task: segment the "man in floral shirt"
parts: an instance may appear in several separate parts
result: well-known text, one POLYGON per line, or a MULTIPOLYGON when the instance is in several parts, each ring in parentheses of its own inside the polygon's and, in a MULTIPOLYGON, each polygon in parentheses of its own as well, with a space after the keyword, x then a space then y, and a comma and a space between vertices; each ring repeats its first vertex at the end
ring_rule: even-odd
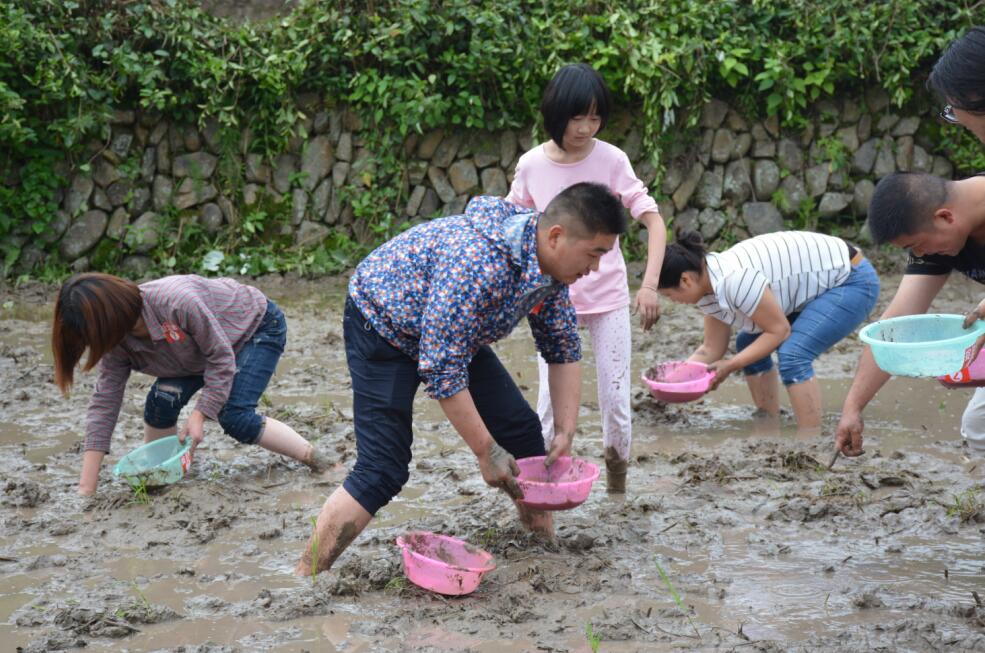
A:
MULTIPOLYGON (((513 499, 522 498, 515 459, 546 454, 539 420, 489 345, 509 334, 521 319, 527 317, 538 350, 549 365, 556 430, 546 464, 570 452, 580 400, 580 345, 575 314, 566 287, 597 268, 600 257, 613 248, 627 224, 620 201, 602 185, 582 182, 562 191, 541 215, 489 196, 472 199, 464 215, 437 219, 413 228, 376 249, 357 268, 351 280, 344 315, 346 352, 352 382, 357 461, 343 484, 327 499, 296 573, 304 575, 327 570, 382 506, 396 496, 409 477, 412 436, 412 404, 418 385, 423 381, 427 394, 438 401, 449 420, 477 457, 485 483, 505 490, 513 499), (311 559, 316 540, 318 560, 311 559)), ((522 522, 531 529, 552 536, 551 514, 518 506, 522 522)))

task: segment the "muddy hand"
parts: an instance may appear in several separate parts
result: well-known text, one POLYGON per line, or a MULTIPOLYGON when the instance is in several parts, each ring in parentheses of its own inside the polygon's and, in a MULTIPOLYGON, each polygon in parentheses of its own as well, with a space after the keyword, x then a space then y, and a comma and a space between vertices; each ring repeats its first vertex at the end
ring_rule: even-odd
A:
POLYGON ((864 428, 864 424, 861 415, 855 415, 843 414, 837 428, 835 439, 835 449, 848 457, 855 457, 865 453, 862 447, 863 439, 862 435, 864 428))
POLYGON ((197 410, 194 410, 185 424, 179 436, 179 441, 185 443, 187 437, 191 437, 192 441, 191 452, 193 455, 197 447, 204 439, 204 422, 205 418, 204 414, 197 410))
POLYGON ((721 359, 721 360, 710 363, 707 366, 708 370, 716 372, 715 378, 711 381, 710 390, 716 390, 734 370, 730 360, 721 359))
POLYGON ((985 299, 983 299, 975 309, 966 314, 963 325, 967 330, 976 320, 985 319, 985 299))
POLYGON ((644 331, 648 331, 660 318, 660 312, 659 295, 656 290, 649 286, 644 286, 637 292, 634 307, 634 313, 640 314, 640 326, 644 331))
POLYGON ((570 456, 573 437, 573 433, 566 434, 555 432, 555 435, 551 442, 550 449, 547 456, 544 461, 544 466, 549 468, 558 458, 563 457, 570 456))
MULTIPOLYGON (((977 320, 985 319, 985 299, 974 309, 965 315, 963 326, 966 329, 970 328, 977 320)), ((970 361, 975 360, 985 343, 985 334, 977 339, 973 346, 970 361)))
POLYGON ((514 500, 523 499, 523 493, 516 480, 520 470, 514 458, 497 444, 493 441, 487 453, 480 458, 479 462, 482 475, 484 480, 488 485, 502 489, 514 500))

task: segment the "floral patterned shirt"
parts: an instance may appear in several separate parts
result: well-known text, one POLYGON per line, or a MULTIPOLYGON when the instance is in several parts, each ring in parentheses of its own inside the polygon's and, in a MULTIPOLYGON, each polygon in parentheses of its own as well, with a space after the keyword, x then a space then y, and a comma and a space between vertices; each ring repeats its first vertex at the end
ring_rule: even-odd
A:
POLYGON ((414 227, 374 250, 359 264, 349 284, 349 294, 363 315, 385 340, 415 360, 429 396, 438 400, 452 396, 468 387, 468 365, 480 346, 492 343, 508 335, 523 317, 527 317, 538 351, 549 364, 576 362, 582 358, 575 313, 565 285, 540 272, 536 248, 537 221, 539 214, 494 197, 476 197, 469 203, 464 215, 441 218, 414 227))

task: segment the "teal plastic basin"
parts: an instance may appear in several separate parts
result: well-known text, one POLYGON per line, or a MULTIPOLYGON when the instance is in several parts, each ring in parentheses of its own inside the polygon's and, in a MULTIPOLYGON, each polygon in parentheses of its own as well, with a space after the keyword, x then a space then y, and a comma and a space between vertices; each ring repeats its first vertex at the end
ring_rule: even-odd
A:
POLYGON ((135 487, 142 485, 148 487, 165 485, 177 482, 183 477, 191 463, 191 437, 186 437, 186 443, 182 444, 176 435, 171 435, 141 446, 118 461, 113 470, 115 476, 122 478, 135 487))
POLYGON ((963 328, 964 315, 924 314, 920 315, 903 316, 875 322, 864 327, 859 334, 862 341, 870 346, 875 361, 881 369, 893 375, 918 377, 923 376, 937 377, 956 373, 963 368, 970 357, 971 348, 978 337, 985 333, 985 321, 977 321, 967 329, 963 328))

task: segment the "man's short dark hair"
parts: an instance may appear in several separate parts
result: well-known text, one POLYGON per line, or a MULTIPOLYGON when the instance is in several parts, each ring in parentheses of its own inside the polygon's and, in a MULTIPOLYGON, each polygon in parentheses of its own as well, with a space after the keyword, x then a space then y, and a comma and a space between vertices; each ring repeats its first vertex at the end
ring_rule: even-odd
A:
POLYGON ((880 244, 892 241, 901 236, 913 235, 929 228, 934 213, 947 202, 949 181, 932 175, 920 173, 893 173, 882 179, 877 185, 868 209, 868 226, 874 242, 880 244))
POLYGON ((978 26, 971 29, 961 37, 950 44, 933 68, 927 86, 956 108, 977 113, 985 112, 985 27, 978 26))
POLYGON ((563 137, 569 120, 576 116, 588 114, 593 107, 601 119, 600 131, 606 125, 612 104, 611 95, 601 75, 586 63, 564 65, 554 76, 545 90, 540 107, 544 122, 544 128, 554 142, 563 150, 563 137))
POLYGON ((621 235, 627 230, 627 218, 620 200, 604 185, 591 182, 580 182, 569 187, 557 195, 547 206, 540 220, 540 227, 547 227, 557 224, 563 224, 571 228, 576 237, 592 238, 599 234, 621 235))

